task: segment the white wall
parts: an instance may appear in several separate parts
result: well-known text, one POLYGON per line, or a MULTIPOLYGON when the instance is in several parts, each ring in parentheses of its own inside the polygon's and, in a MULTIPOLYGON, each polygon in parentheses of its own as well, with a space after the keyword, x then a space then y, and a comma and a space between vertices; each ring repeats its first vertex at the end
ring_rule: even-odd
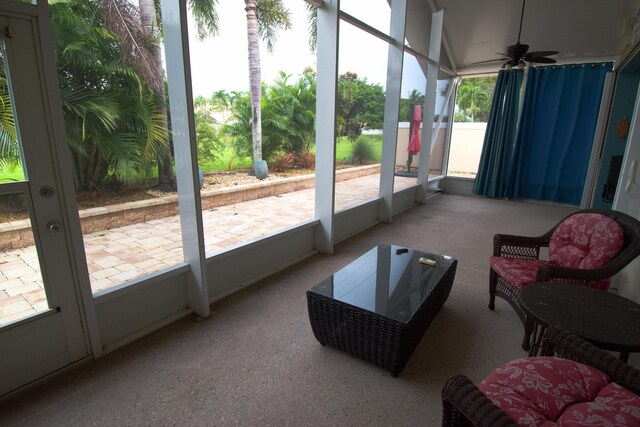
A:
MULTIPOLYGON (((474 177, 477 171, 482 150, 487 123, 454 123, 451 136, 448 164, 448 174, 467 177, 474 177)), ((409 122, 400 122, 398 128, 398 141, 396 151, 396 166, 401 167, 406 166, 407 156, 407 148, 409 140, 409 122)), ((442 163, 444 152, 447 123, 443 123, 431 155, 430 169, 438 169, 442 163)), ((419 164, 419 156, 414 156, 411 166, 417 168, 419 164)))
MULTIPOLYGON (((398 138, 396 148, 396 167, 405 167, 408 159, 408 154, 407 149, 409 141, 409 122, 400 122, 398 125, 398 138)), ((435 170, 440 170, 442 167, 442 163, 445 144, 447 123, 443 123, 441 127, 430 157, 430 169, 435 170)), ((411 167, 417 169, 419 165, 419 154, 413 157, 411 167)), ((425 145, 421 139, 421 147, 422 149, 425 145)))
POLYGON ((487 123, 454 123, 451 138, 449 157, 448 170, 448 175, 470 176, 475 176, 477 171, 481 154, 487 123))

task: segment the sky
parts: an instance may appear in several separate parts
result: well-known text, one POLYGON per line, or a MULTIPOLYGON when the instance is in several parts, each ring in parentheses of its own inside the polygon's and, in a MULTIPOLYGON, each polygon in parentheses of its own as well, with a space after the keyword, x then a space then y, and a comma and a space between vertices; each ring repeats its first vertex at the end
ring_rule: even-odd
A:
MULTIPOLYGON (((228 91, 249 89, 249 80, 246 17, 243 0, 220 0, 217 7, 220 20, 219 34, 204 41, 197 41, 195 26, 192 20, 189 21, 190 52, 194 95, 210 96, 215 90, 224 89, 228 91)), ((283 70, 288 74, 299 75, 309 65, 315 70, 316 59, 315 54, 310 53, 308 27, 304 0, 284 0, 285 7, 289 9, 292 19, 292 30, 280 31, 273 53, 269 54, 264 43, 260 45, 262 80, 266 82, 272 82, 279 77, 278 71, 283 70)))
MULTIPOLYGON (((193 88, 194 96, 201 95, 208 97, 216 90, 249 90, 246 18, 243 0, 219 0, 218 9, 220 20, 219 35, 198 42, 193 20, 189 20, 189 34, 193 88)), ((316 68, 316 55, 311 53, 309 47, 309 35, 306 9, 304 0, 282 0, 291 13, 292 29, 280 32, 273 53, 269 53, 262 42, 260 47, 262 78, 264 82, 270 83, 278 78, 280 69, 293 76, 299 76, 306 67, 316 68)), ((385 86, 386 80, 387 45, 374 37, 343 23, 341 31, 341 54, 339 60, 339 74, 348 71, 356 72, 360 77, 366 77, 370 83, 378 83, 385 86)), ((384 31, 388 32, 389 8, 387 0, 368 0, 368 8, 355 7, 363 0, 342 0, 343 10, 384 31)))

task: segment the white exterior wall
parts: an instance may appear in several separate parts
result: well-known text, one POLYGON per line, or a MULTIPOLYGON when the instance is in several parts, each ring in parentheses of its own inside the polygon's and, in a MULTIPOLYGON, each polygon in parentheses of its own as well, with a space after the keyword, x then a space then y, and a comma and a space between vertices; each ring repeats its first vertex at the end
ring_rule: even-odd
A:
MULTIPOLYGON (((487 123, 454 123, 453 131, 451 137, 451 141, 448 164, 449 174, 463 175, 476 174, 481 153, 487 123)), ((409 138, 409 122, 399 123, 398 134, 398 142, 396 150, 396 164, 399 168, 405 166, 407 161, 407 149, 409 138)), ((445 130, 448 124, 444 123, 436 141, 431 157, 434 161, 431 166, 439 160, 440 164, 442 163, 446 132, 441 130, 445 130)), ((412 163, 412 167, 417 167, 419 164, 419 156, 414 156, 412 163)), ((421 140, 422 148, 424 145, 421 140)))
POLYGON ((454 123, 453 131, 451 137, 448 170, 449 174, 475 174, 477 171, 482 150, 485 132, 487 123, 454 123))

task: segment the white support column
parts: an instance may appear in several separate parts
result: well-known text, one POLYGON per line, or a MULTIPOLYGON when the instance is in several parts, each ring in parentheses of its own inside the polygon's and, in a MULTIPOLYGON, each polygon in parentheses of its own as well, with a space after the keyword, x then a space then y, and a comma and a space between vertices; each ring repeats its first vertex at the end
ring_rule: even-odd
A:
POLYGON ((398 127, 398 120, 402 82, 402 77, 404 53, 404 44, 407 4, 406 0, 395 0, 391 3, 390 36, 395 40, 395 44, 389 44, 383 130, 383 136, 382 157, 380 179, 380 195, 383 200, 378 212, 379 220, 385 222, 391 222, 394 181, 398 127))
POLYGON ((317 75, 316 132, 316 177, 315 200, 315 215, 321 222, 315 237, 315 248, 323 253, 333 254, 333 221, 335 205, 335 167, 336 145, 336 113, 339 37, 339 14, 340 0, 325 0, 322 8, 317 9, 317 75))
POLYGON ((199 176, 197 166, 197 153, 195 133, 187 25, 186 0, 161 0, 164 43, 167 67, 171 122, 178 187, 178 195, 182 235, 184 259, 192 268, 187 285, 187 296, 190 307, 201 317, 208 317, 210 313, 206 276, 201 201, 199 187, 199 176))
POLYGON ((423 195, 427 192, 428 175, 431 147, 426 146, 425 142, 431 143, 434 130, 434 126, 435 104, 437 96, 437 85, 442 32, 444 11, 440 10, 432 14, 432 21, 428 57, 430 61, 427 66, 427 80, 423 119, 423 126, 422 137, 423 145, 420 154, 418 173, 418 184, 422 187, 423 195))

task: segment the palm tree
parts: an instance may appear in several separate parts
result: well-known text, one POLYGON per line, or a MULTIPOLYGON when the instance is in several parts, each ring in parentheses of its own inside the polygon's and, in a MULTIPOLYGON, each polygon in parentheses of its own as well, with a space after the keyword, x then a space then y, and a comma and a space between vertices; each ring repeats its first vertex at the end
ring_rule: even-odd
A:
POLYGON ((109 176, 124 177, 133 169, 145 169, 167 143, 166 129, 162 125, 162 117, 155 108, 152 91, 138 72, 122 62, 116 36, 109 32, 102 21, 100 12, 94 3, 81 0, 50 0, 50 12, 56 52, 58 75, 66 132, 73 160, 75 182, 78 189, 100 188, 109 176))
POLYGON ((495 83, 495 77, 481 77, 473 78, 463 79, 457 91, 457 105, 464 116, 464 121, 478 122, 483 122, 487 120, 491 105, 493 90, 493 86, 495 83))
MULTIPOLYGON (((162 58, 160 49, 157 42, 159 39, 159 26, 157 23, 157 14, 154 0, 139 0, 140 19, 142 34, 155 42, 150 47, 152 54, 152 66, 155 73, 162 75, 162 58)), ((166 148, 160 152, 157 160, 158 164, 158 188, 168 191, 174 191, 177 187, 176 177, 172 165, 172 155, 171 144, 167 143, 166 148)), ((155 86, 156 91, 156 105, 162 116, 164 121, 163 126, 168 129, 167 118, 167 105, 164 84, 160 86, 155 86)))
POLYGON ((251 103, 254 171, 259 179, 266 178, 266 170, 259 172, 257 165, 262 162, 262 137, 261 114, 261 69, 260 62, 259 41, 261 37, 267 44, 267 49, 271 52, 277 36, 276 31, 281 28, 289 29, 291 25, 289 12, 284 6, 281 0, 245 0, 245 7, 247 22, 248 55, 251 103))
MULTIPOLYGON (((144 70, 154 70, 149 76, 162 75, 161 62, 157 61, 157 24, 153 30, 159 11, 151 5, 158 5, 154 0, 139 0, 140 17, 136 17, 135 8, 126 0, 99 0, 104 13, 108 28, 119 36, 123 54, 128 55, 130 61, 138 64, 144 70)), ((268 51, 272 51, 279 29, 289 29, 291 25, 289 13, 280 0, 245 0, 245 8, 247 15, 249 58, 250 88, 252 104, 253 157, 255 161, 262 160, 261 114, 260 105, 261 81, 259 43, 260 38, 266 42, 268 51)), ((195 18, 198 30, 198 37, 202 39, 208 36, 216 34, 218 30, 218 18, 216 12, 217 0, 190 0, 189 5, 195 18)), ((142 71, 143 77, 148 75, 142 71)))
MULTIPOLYGON (((155 101, 156 107, 164 119, 164 127, 168 129, 167 122, 167 107, 161 51, 159 46, 160 40, 159 21, 159 4, 154 0, 138 0, 138 10, 127 0, 99 0, 99 4, 108 28, 117 35, 124 61, 136 67, 147 83, 154 89, 156 97, 155 101)), ((198 35, 202 38, 217 32, 217 15, 215 11, 216 0, 190 0, 189 4, 194 14, 198 28, 198 35)), ((158 188, 168 191, 176 190, 176 178, 172 166, 171 143, 167 141, 166 148, 159 152, 157 161, 158 165, 158 188)))
POLYGON ((224 90, 219 90, 214 92, 209 100, 213 111, 218 112, 222 123, 226 123, 230 119, 231 111, 233 104, 234 98, 233 100, 234 95, 231 94, 224 90))
POLYGON ((252 132, 254 169, 257 177, 265 178, 267 175, 261 176, 256 169, 256 162, 262 160, 262 137, 261 114, 261 72, 259 48, 258 19, 257 21, 257 0, 245 0, 247 24, 248 56, 249 66, 250 88, 252 119, 252 132))

